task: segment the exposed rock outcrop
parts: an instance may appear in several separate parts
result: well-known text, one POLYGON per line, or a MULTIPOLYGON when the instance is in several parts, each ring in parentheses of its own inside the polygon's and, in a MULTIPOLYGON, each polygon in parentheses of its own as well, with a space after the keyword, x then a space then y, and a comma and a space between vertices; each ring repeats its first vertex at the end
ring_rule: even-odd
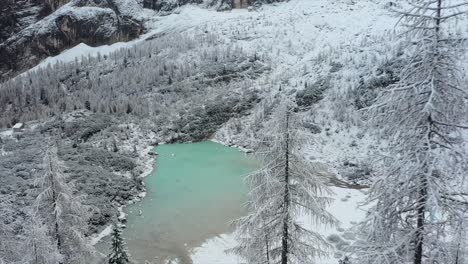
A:
POLYGON ((96 46, 134 39, 144 32, 142 17, 144 7, 168 13, 183 5, 190 4, 198 4, 205 7, 222 11, 234 8, 243 8, 249 6, 255 6, 265 3, 280 2, 284 0, 0 0, 0 10, 2 14, 0 18, 0 67, 0 82, 8 79, 36 65, 44 58, 55 55, 82 42, 90 46, 96 46))
MULTIPOLYGON (((74 46, 82 42, 91 46, 97 46, 122 41, 127 41, 137 37, 144 31, 142 21, 131 14, 129 10, 141 8, 135 0, 133 6, 128 3, 133 1, 111 0, 77 0, 63 6, 53 13, 38 22, 33 24, 10 37, 0 45, 0 80, 4 80, 18 73, 34 66, 46 57, 56 55, 66 49, 74 46)), ((65 1, 56 1, 57 6, 65 1)))
POLYGON ((146 8, 148 8, 159 11, 171 11, 175 9, 180 6, 188 4, 200 4, 204 1, 202 0, 178 0, 180 1, 172 0, 144 0, 142 5, 146 8))
POLYGON ((10 37, 14 34, 25 28, 33 23, 37 22, 41 16, 44 17, 44 6, 42 0, 2 0, 0 3, 0 43, 4 41, 10 37))
POLYGON ((208 7, 214 8, 220 11, 223 11, 235 8, 244 8, 248 6, 257 6, 266 3, 282 2, 285 0, 143 0, 143 4, 145 8, 149 8, 154 10, 168 12, 173 10, 183 5, 190 4, 202 4, 208 7))
POLYGON ((0 41, 4 40, 15 30, 17 22, 17 18, 15 14, 14 9, 13 1, 11 0, 6 0, 4 1, 0 1, 0 13, 2 14, 0 17, 0 28, 1 26, 0 35, 0 41))
POLYGON ((53 12, 54 11, 55 11, 62 6, 70 2, 70 0, 44 0, 45 4, 45 7, 49 10, 53 12))

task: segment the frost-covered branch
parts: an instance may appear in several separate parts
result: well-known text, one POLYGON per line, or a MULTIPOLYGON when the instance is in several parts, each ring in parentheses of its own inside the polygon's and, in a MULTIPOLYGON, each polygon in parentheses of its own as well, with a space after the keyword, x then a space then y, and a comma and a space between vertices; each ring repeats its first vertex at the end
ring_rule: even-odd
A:
POLYGON ((322 236, 316 232, 305 228, 298 221, 298 217, 302 215, 308 215, 315 225, 333 225, 337 222, 332 215, 327 212, 326 208, 331 201, 329 197, 330 191, 326 185, 326 177, 319 169, 314 167, 301 156, 300 149, 307 139, 302 131, 298 131, 296 116, 292 112, 290 103, 283 103, 276 110, 272 118, 270 132, 261 140, 262 144, 256 154, 257 158, 263 165, 261 169, 249 175, 246 180, 250 190, 249 215, 235 222, 238 229, 238 240, 240 245, 231 251, 240 255, 249 263, 312 263, 319 257, 327 255, 330 246, 322 236))

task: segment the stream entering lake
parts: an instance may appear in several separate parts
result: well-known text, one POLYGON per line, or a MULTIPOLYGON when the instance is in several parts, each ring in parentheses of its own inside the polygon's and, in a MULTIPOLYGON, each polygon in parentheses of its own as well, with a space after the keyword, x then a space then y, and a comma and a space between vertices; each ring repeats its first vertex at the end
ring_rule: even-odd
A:
POLYGON ((147 195, 141 202, 128 206, 127 228, 123 231, 132 259, 140 263, 161 263, 165 260, 177 258, 181 264, 191 264, 190 251, 212 237, 232 231, 228 222, 245 214, 244 204, 247 190, 242 177, 256 168, 256 164, 243 153, 236 149, 227 147, 213 142, 202 142, 200 143, 165 145, 158 146, 156 150, 158 154, 156 168, 153 174, 145 179, 147 190, 147 195))

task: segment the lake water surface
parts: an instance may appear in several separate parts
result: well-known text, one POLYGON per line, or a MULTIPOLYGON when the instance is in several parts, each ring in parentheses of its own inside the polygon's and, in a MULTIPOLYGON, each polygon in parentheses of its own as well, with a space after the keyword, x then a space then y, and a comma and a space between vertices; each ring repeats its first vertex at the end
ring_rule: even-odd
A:
POLYGON ((128 218, 127 227, 123 232, 132 258, 139 263, 163 263, 164 260, 177 258, 181 264, 191 263, 190 254, 191 249, 201 245, 206 240, 217 235, 232 231, 228 222, 245 214, 244 204, 247 191, 243 181, 243 176, 254 170, 257 165, 247 155, 233 148, 229 148, 213 142, 202 142, 200 143, 165 145, 158 146, 156 150, 158 154, 156 170, 153 174, 145 179, 147 190, 147 195, 142 201, 127 207, 128 218))

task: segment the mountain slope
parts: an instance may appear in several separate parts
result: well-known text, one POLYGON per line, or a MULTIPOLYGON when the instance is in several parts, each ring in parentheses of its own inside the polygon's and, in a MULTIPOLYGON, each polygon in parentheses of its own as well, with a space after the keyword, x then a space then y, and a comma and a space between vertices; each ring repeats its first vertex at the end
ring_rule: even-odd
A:
MULTIPOLYGON (((299 103, 298 113, 304 118, 303 126, 309 130, 315 143, 304 147, 304 155, 314 162, 325 164, 334 179, 336 197, 331 209, 342 223, 340 228, 323 230, 326 235, 338 235, 335 254, 319 263, 337 263, 339 258, 348 253, 341 242, 352 243, 356 239, 346 229, 363 217, 364 212, 355 207, 366 197, 360 190, 348 189, 358 183, 367 184, 372 181, 372 176, 380 173, 380 155, 386 155, 386 143, 377 130, 367 127, 363 108, 372 104, 376 92, 395 82, 406 61, 405 53, 393 33, 398 18, 387 9, 395 3, 369 0, 356 1, 293 0, 280 4, 264 6, 255 11, 241 10, 221 12, 192 5, 177 8, 176 12, 159 16, 147 9, 131 13, 136 17, 143 17, 146 34, 132 42, 96 47, 80 44, 55 57, 50 57, 34 69, 0 85, 0 127, 8 127, 21 120, 37 126, 24 142, 36 148, 33 137, 45 139, 54 135, 53 131, 62 131, 63 147, 70 165, 84 170, 79 157, 89 152, 116 159, 130 159, 138 163, 142 157, 135 157, 130 146, 136 145, 139 150, 151 143, 168 142, 186 142, 213 138, 226 144, 254 148, 259 134, 266 132, 271 111, 282 98, 292 98, 299 103), (109 147, 114 140, 126 146, 113 155, 109 147), (37 121, 47 125, 37 125, 37 121)), ((222 235, 225 240, 213 239, 194 251, 193 259, 194 263, 238 263, 237 256, 226 256, 223 250, 235 244, 231 235, 222 235)), ((105 173, 103 181, 114 177, 125 184, 134 179, 120 174, 106 164, 97 164, 105 173)), ((134 185, 131 190, 123 190, 114 208, 135 196, 136 190, 142 186, 134 185)), ((15 154, 13 139, 8 144, 0 143, 0 154, 11 157, 15 154)), ((90 194, 92 202, 116 193, 98 194, 83 187, 83 192, 90 194)), ((28 178, 24 175, 25 181, 19 181, 17 194, 22 197, 28 178)), ((91 172, 81 179, 84 187, 95 175, 91 172)), ((97 225, 97 230, 106 225, 109 217, 95 217, 102 220, 97 225)), ((114 9, 98 8, 104 14, 113 17, 114 9)), ((3 173, 12 177, 10 165, 5 162, 3 173)), ((96 10, 95 7, 84 7, 76 10, 96 10)), ((133 168, 132 174, 141 173, 141 168, 133 168)), ((56 11, 66 13, 67 4, 56 11)), ((110 38, 120 35, 113 30, 110 38)), ((78 38, 69 47, 83 40, 78 38)), ((466 72, 467 65, 460 66, 466 72)))

